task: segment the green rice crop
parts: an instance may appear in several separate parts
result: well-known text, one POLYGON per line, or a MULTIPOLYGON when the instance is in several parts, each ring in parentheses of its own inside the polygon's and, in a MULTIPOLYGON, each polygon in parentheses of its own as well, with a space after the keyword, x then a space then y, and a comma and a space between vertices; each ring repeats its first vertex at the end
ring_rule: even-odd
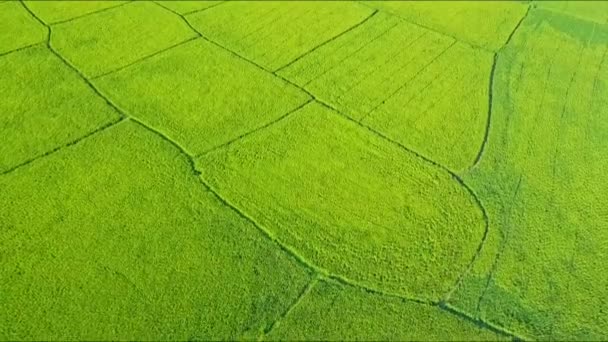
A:
POLYGON ((445 171, 398 147, 362 130, 348 120, 338 116, 319 104, 313 103, 266 129, 202 156, 196 160, 202 177, 229 201, 249 214, 276 239, 290 248, 314 267, 378 290, 413 297, 437 300, 451 288, 472 258, 484 234, 485 226, 481 210, 469 192, 445 171))
POLYGON ((94 77, 121 68, 161 50, 197 36, 180 18, 159 6, 149 2, 134 2, 132 3, 54 26, 51 37, 51 45, 88 77, 94 77))
POLYGON ((281 71, 281 75, 304 87, 314 94, 336 107, 354 119, 371 127, 394 140, 406 145, 454 170, 466 169, 475 158, 483 139, 488 109, 488 87, 493 58, 490 53, 469 47, 450 38, 405 22, 392 15, 378 14, 362 25, 337 39, 331 44, 321 47, 281 71))
POLYGON ((0 259, 2 263, 0 314, 0 338, 8 340, 104 340, 110 338, 124 340, 203 340, 257 338, 296 298, 310 277, 309 273, 281 251, 269 245, 257 228, 226 207, 200 184, 187 159, 171 144, 138 124, 128 121, 119 124, 79 144, 32 163, 16 172, 0 178, 0 223, 0 259))
POLYGON ((69 20, 92 13, 120 5, 126 3, 126 1, 118 1, 114 0, 110 1, 92 1, 88 0, 82 1, 59 1, 55 0, 35 1, 31 1, 27 0, 27 5, 31 10, 47 24, 51 24, 69 20))
POLYGON ((0 55, 8 52, 34 44, 43 42, 46 38, 47 32, 45 28, 27 13, 27 11, 17 2, 0 3, 0 55))
POLYGON ((437 308, 424 304, 404 301, 327 281, 319 281, 310 289, 310 293, 294 307, 287 319, 280 321, 268 337, 272 340, 293 340, 372 341, 388 341, 425 340, 444 341, 448 340, 471 341, 490 341, 505 340, 504 336, 480 328, 471 323, 453 316, 449 316, 437 308))
POLYGON ((308 100, 308 96, 284 81, 280 80, 206 41, 199 39, 148 59, 135 66, 93 81, 99 88, 113 98, 118 105, 147 124, 162 131, 176 141, 192 154, 198 154, 236 138, 241 135, 270 122, 301 105, 308 100))
POLYGON ((411 22, 454 37, 473 46, 489 50, 497 50, 503 45, 521 18, 525 15, 526 7, 525 3, 514 1, 449 1, 433 1, 433 5, 429 6, 425 1, 365 1, 368 6, 380 9, 398 15, 411 22))
POLYGON ((0 101, 0 124, 3 142, 0 146, 0 172, 6 171, 33 158, 37 157, 78 139, 96 129, 119 119, 118 113, 110 107, 89 88, 84 81, 59 58, 43 47, 33 47, 0 58, 0 79, 3 101, 0 101))
POLYGON ((608 27, 553 12, 537 10, 529 15, 509 46, 499 58, 494 87, 494 110, 488 148, 478 167, 464 179, 473 184, 490 210, 490 231, 497 235, 495 244, 482 264, 476 267, 455 303, 468 303, 469 309, 482 317, 530 337, 557 340, 602 340, 608 327, 605 296, 608 285, 608 273, 603 271, 608 248, 607 192, 605 171, 608 166, 608 122, 605 118, 608 114, 608 67, 605 63, 608 43, 608 27), (479 301, 468 301, 465 297, 474 295, 479 301))
POLYGON ((0 340, 487 340, 604 340, 608 339, 608 273, 605 265, 608 245, 608 2, 583 1, 144 1, 0 1, 0 340))
POLYGON ((270 2, 260 1, 248 1, 246 2, 230 2, 187 17, 194 27, 204 35, 270 70, 277 70, 306 52, 348 29, 363 20, 372 13, 371 9, 351 2, 341 1, 274 1, 270 2), (226 23, 230 23, 231 29, 225 30, 226 23))

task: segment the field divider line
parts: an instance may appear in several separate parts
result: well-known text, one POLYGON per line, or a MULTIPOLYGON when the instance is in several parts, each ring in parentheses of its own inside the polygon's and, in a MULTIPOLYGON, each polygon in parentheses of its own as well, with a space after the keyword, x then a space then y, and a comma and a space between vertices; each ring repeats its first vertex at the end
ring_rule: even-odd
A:
POLYGON ((493 95, 494 91, 494 83, 498 60, 500 55, 509 44, 520 27, 529 14, 531 9, 529 4, 525 13, 509 35, 503 46, 497 51, 493 53, 493 61, 490 73, 488 87, 488 110, 483 139, 480 148, 471 165, 463 172, 464 174, 469 173, 478 166, 487 147, 491 126, 494 103, 494 99, 493 95))
POLYGON ((282 321, 289 316, 289 315, 308 295, 321 278, 319 275, 314 275, 310 281, 306 285, 302 290, 296 299, 281 315, 265 328, 260 337, 257 341, 263 341, 265 337, 273 331, 276 326, 279 326, 282 321))
POLYGON ((104 8, 91 12, 90 12, 83 14, 67 19, 54 22, 49 22, 48 25, 51 26, 60 25, 74 21, 83 18, 96 14, 104 12, 122 7, 126 5, 128 5, 135 2, 136 1, 130 0, 132 1, 127 1, 123 3, 109 7, 104 8))
MULTIPOLYGON (((185 15, 184 16, 198 13, 206 11, 221 5, 227 4, 227 3, 231 1, 227 0, 226 1, 222 1, 216 4, 205 8, 188 11, 184 13, 180 14, 183 15, 185 15)), ((155 2, 157 2, 156 0, 155 2)))
POLYGON ((103 125, 90 132, 87 133, 72 141, 65 143, 39 155, 25 161, 6 170, 1 172, 0 175, 1 176, 11 173, 36 161, 56 153, 64 149, 72 146, 77 144, 106 130, 118 124, 127 120, 125 117, 119 117, 119 118, 103 125))
POLYGON ((117 73, 125 69, 129 68, 156 56, 164 53, 186 44, 198 39, 201 38, 200 35, 197 35, 175 44, 157 51, 153 53, 142 57, 134 61, 127 64, 92 77, 91 76, 90 80, 95 80, 112 74, 117 73))
POLYGON ((375 8, 371 13, 371 14, 366 17, 361 21, 342 32, 331 38, 317 45, 311 49, 303 53, 299 56, 293 60, 275 70, 274 72, 277 73, 286 68, 290 66, 322 47, 334 41, 356 29, 364 24, 380 12, 375 8))
MULTIPOLYGON (((476 307, 476 312, 478 316, 481 311, 481 307, 485 298, 487 292, 490 286, 491 281, 495 276, 500 260, 505 249, 508 243, 510 237, 511 227, 510 216, 512 209, 513 205, 519 194, 521 184, 523 176, 520 173, 519 179, 509 204, 509 208, 507 209, 506 228, 508 228, 504 231, 504 235, 499 246, 489 271, 485 286, 480 295, 478 299, 476 307)), ((504 202, 501 197, 502 205, 504 209, 504 202)))
POLYGON ((10 54, 25 50, 33 47, 45 45, 46 47, 46 43, 45 41, 42 41, 35 43, 24 46, 8 51, 1 53, 0 54, 0 58, 10 54))
POLYGON ((154 0, 154 4, 177 16, 182 19, 183 22, 196 34, 200 37, 202 37, 202 34, 195 28, 192 25, 183 14, 181 14, 166 6, 154 0))
POLYGON ((293 109, 273 120, 238 136, 226 142, 219 145, 213 147, 205 151, 194 156, 194 158, 198 158, 220 149, 225 148, 251 135, 263 130, 280 122, 286 119, 310 103, 314 102, 314 99, 311 98, 306 101, 293 109))
POLYGON ((500 335, 511 338, 513 342, 514 341, 526 341, 531 339, 523 337, 501 326, 491 323, 479 318, 476 318, 465 312, 458 309, 451 305, 447 303, 442 301, 436 306, 441 310, 452 315, 457 317, 474 325, 480 328, 488 330, 500 335))
MULTIPOLYGON (((471 42, 461 39, 446 32, 442 32, 432 28, 423 24, 418 23, 409 19, 407 19, 394 11, 386 9, 382 9, 382 11, 394 16, 398 18, 403 22, 420 28, 434 33, 446 37, 451 38, 473 49, 480 50, 491 53, 494 53, 495 51, 485 47, 477 45, 471 42)), ((356 2, 359 4, 366 7, 371 9, 375 9, 375 8, 365 3, 361 2, 356 2)))

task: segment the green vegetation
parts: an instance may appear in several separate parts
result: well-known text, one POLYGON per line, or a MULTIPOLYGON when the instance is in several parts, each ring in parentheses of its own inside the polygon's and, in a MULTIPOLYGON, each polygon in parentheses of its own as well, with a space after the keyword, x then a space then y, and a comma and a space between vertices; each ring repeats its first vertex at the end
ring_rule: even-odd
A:
POLYGON ((605 171, 608 166, 608 122, 605 117, 608 113, 608 67, 606 60, 608 41, 608 28, 553 12, 537 10, 530 14, 498 61, 494 87, 494 110, 488 148, 479 166, 466 178, 479 192, 480 196, 490 209, 491 231, 502 236, 494 250, 495 261, 476 268, 461 296, 477 293, 482 296, 478 306, 481 317, 531 337, 547 339, 602 340, 608 328, 606 293, 608 286, 608 274, 603 271, 608 248, 607 192, 605 171))
POLYGON ((397 15, 417 25, 421 25, 456 38, 477 47, 489 50, 497 50, 502 47, 510 34, 524 15, 526 11, 526 5, 520 2, 512 1, 495 1, 491 2, 481 1, 433 1, 433 7, 422 1, 365 1, 368 6, 380 9, 397 15))
POLYGON ((363 290, 326 281, 319 281, 305 298, 296 306, 286 319, 277 323, 269 338, 273 340, 327 340, 342 341, 346 340, 377 341, 433 340, 440 341, 450 340, 467 341, 494 341, 504 339, 504 337, 480 328, 469 322, 463 321, 454 316, 449 316, 435 307, 370 293, 363 290))
POLYGON ((608 336, 608 274, 604 265, 608 251, 608 2, 584 1, 436 2, 396 1, 74 1, 0 1, 0 340, 606 340, 608 336))
POLYGON ((159 6, 149 2, 134 2, 132 3, 54 26, 52 31, 51 42, 53 47, 87 76, 94 77, 130 64, 161 50, 197 36, 180 18, 159 6))
POLYGON ((308 96, 285 82, 255 67, 249 63, 214 45, 200 39, 182 45, 171 50, 148 59, 134 66, 93 81, 121 107, 149 125, 162 131, 192 154, 198 154, 229 141, 272 121, 301 105, 308 100, 308 96))
POLYGON ((593 21, 597 24, 604 24, 608 23, 608 1, 592 1, 576 0, 574 1, 534 1, 534 6, 538 6, 540 8, 556 11, 571 16, 578 17, 584 20, 589 20, 593 21))
POLYGON ((483 236, 485 227, 481 210, 468 192, 445 171, 360 128, 352 122, 340 117, 318 104, 311 104, 268 128, 201 157, 196 161, 202 177, 229 201, 249 214, 275 238, 314 265, 328 272, 378 290, 413 297, 437 300, 451 288, 472 258, 483 236))
POLYGON ((166 1, 156 1, 160 4, 165 7, 169 8, 174 11, 180 14, 186 14, 206 9, 217 5, 223 2, 221 1, 182 1, 168 0, 166 1))
POLYGON ((43 1, 31 1, 27 0, 27 5, 40 19, 47 24, 51 24, 69 20, 88 14, 120 5, 126 3, 126 1, 52 1, 47 0, 43 1))
POLYGON ((471 48, 450 38, 402 21, 391 15, 377 14, 363 25, 336 39, 334 43, 321 47, 281 71, 281 75, 293 81, 339 109, 354 119, 362 122, 394 140, 406 145, 455 170, 464 169, 474 160, 483 139, 487 117, 489 76, 492 64, 492 54, 471 48), (444 120, 448 115, 454 120, 444 120))
POLYGON ((110 107, 89 88, 83 80, 56 56, 43 47, 32 47, 0 58, 0 81, 3 99, 0 103, 0 125, 2 132, 3 141, 0 145, 0 172, 6 171, 18 165, 80 138, 90 132, 119 119, 118 113, 110 107))
POLYGON ((123 122, 79 144, 37 161, 12 174, 1 177, 0 218, 3 228, 0 232, 0 259, 2 263, 0 314, 0 337, 4 340, 105 340, 109 338, 124 340, 163 340, 255 338, 281 314, 307 284, 310 275, 291 258, 272 246, 254 226, 223 205, 200 185, 188 161, 174 146, 133 122, 123 122))
POLYGON ((372 10, 360 5, 342 1, 314 1, 310 2, 288 1, 248 1, 246 2, 230 2, 199 13, 188 16, 188 20, 202 34, 270 70, 277 70, 303 54, 359 23, 371 14, 372 10), (225 29, 227 23, 231 23, 230 31, 225 29))
POLYGON ((16 2, 8 2, 4 3, 0 3, 0 55, 14 50, 45 41, 47 34, 46 28, 31 17, 20 3, 16 2))

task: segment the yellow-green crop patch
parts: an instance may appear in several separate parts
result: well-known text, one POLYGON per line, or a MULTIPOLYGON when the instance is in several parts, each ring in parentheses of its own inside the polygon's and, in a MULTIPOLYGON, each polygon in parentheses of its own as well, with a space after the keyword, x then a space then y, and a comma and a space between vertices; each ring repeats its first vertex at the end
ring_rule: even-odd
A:
POLYGON ((177 142, 192 154, 198 154, 236 138, 241 135, 266 124, 293 110, 307 101, 309 97, 297 88, 261 70, 253 65, 206 41, 198 39, 151 58, 135 66, 95 80, 96 85, 114 99, 119 106, 146 123, 162 131, 177 142))
POLYGON ((126 3, 126 1, 93 1, 89 0, 81 1, 52 1, 46 0, 44 1, 26 1, 26 5, 43 21, 48 24, 52 24, 72 19, 95 12, 117 6, 126 3))
POLYGON ((186 14, 216 6, 224 1, 191 1, 169 0, 159 1, 156 2, 180 14, 186 14))
POLYGON ((223 205, 197 179, 187 158, 174 146, 136 123, 128 121, 121 123, 82 142, 0 178, 0 223, 0 259, 2 263, 0 314, 0 337, 4 340, 205 340, 255 338, 285 311, 306 285, 310 276, 305 270, 263 236, 257 228, 223 205))
POLYGON ((202 156, 197 161, 202 177, 226 197, 228 201, 241 208, 273 236, 312 264, 333 274, 378 290, 427 299, 437 300, 451 288, 473 257, 484 235, 485 225, 481 209, 468 191, 445 171, 398 147, 373 135, 346 119, 340 117, 318 104, 312 103, 270 127, 227 146, 202 156))
POLYGON ((461 297, 477 292, 479 300, 470 304, 468 309, 484 318, 531 338, 558 340, 605 340, 608 327, 606 293, 608 282, 605 261, 608 254, 608 190, 605 171, 608 167, 608 62, 608 27, 554 12, 535 10, 528 17, 498 61, 494 93, 495 104, 488 149, 477 168, 465 178, 478 190, 480 196, 490 209, 490 229, 502 237, 491 262, 474 269, 456 303, 467 301, 461 297))
POLYGON ((331 44, 321 47, 279 72, 283 76, 302 86, 355 119, 373 128, 394 140, 404 144, 454 170, 464 169, 473 162, 483 140, 488 110, 488 87, 493 58, 490 53, 467 46, 450 38, 402 21, 395 16, 378 14, 362 25, 337 39, 331 44))
POLYGON ((94 77, 120 68, 174 45, 195 37, 196 33, 180 18, 172 13, 156 4, 149 2, 136 2, 53 26, 51 38, 51 45, 88 77, 94 77))
POLYGON ((520 20, 524 17, 527 8, 525 4, 515 1, 434 1, 431 6, 425 1, 365 1, 368 6, 384 10, 398 15, 411 22, 457 38, 474 46, 490 50, 498 50, 505 42, 520 20))
POLYGON ((356 3, 344 1, 234 1, 187 17, 194 27, 204 35, 270 70, 276 70, 286 65, 310 50, 337 36, 366 19, 373 11, 356 3))
POLYGON ((29 15, 20 2, 7 2, 5 3, 0 3, 0 55, 14 50, 45 41, 47 36, 47 31, 45 27, 29 15))
POLYGON ((80 77, 45 47, 38 46, 12 53, 0 58, 0 88, 2 92, 2 101, 0 101, 0 133, 2 140, 0 147, 0 173, 4 172, 32 159, 80 138, 97 129, 119 119, 119 114, 94 93, 80 77))
POLYGON ((456 317, 447 315, 436 307, 418 303, 404 301, 398 298, 388 297, 328 281, 320 281, 310 289, 310 293, 297 305, 286 319, 278 322, 268 337, 272 340, 295 341, 317 341, 321 340, 340 341, 489 341, 507 340, 504 336, 499 335, 456 317))

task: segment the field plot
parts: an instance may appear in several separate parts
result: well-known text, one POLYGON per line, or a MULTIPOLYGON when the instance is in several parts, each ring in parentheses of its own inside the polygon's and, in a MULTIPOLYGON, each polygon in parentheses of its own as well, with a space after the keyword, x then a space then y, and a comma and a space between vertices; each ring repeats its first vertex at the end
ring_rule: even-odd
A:
POLYGON ((0 340, 290 340, 370 341, 608 340, 608 175, 608 2, 566 1, 0 1, 0 340))

